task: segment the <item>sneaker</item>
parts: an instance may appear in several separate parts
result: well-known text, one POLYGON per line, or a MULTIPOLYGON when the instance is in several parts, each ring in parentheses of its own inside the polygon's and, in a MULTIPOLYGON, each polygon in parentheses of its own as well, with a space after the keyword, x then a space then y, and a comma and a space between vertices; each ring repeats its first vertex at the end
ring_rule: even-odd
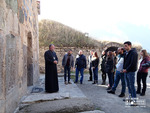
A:
POLYGON ((77 83, 79 82, 75 82, 73 83, 77 83))
POLYGON ((125 95, 126 94, 122 93, 118 96, 120 97, 124 97, 125 95))
POLYGON ((126 102, 131 102, 131 99, 129 98, 124 98, 123 101, 126 102))
POLYGON ((130 106, 137 106, 138 105, 137 102, 132 100, 130 104, 130 106))
POLYGON ((69 80, 68 84, 72 84, 69 80))
POLYGON ((115 92, 111 90, 109 91, 106 92, 108 93, 115 94, 115 92))

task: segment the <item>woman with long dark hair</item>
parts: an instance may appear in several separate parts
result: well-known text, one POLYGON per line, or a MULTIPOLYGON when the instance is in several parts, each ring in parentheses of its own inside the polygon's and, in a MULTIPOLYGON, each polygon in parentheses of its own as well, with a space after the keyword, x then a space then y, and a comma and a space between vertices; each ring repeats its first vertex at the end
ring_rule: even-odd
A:
POLYGON ((98 68, 99 62, 99 58, 97 54, 97 52, 94 52, 92 59, 92 67, 94 76, 94 80, 93 84, 98 84, 98 68))
POLYGON ((114 67, 113 58, 113 53, 110 51, 107 52, 106 66, 106 72, 108 75, 109 82, 109 86, 108 86, 107 90, 110 90, 113 84, 113 65, 114 67))
POLYGON ((101 64, 101 68, 102 76, 101 74, 102 78, 102 84, 100 85, 105 85, 106 83, 106 52, 104 50, 102 53, 101 59, 102 57, 101 64))
POLYGON ((148 73, 148 67, 143 67, 142 64, 144 64, 148 62, 149 60, 150 62, 150 57, 148 55, 146 50, 142 50, 140 54, 141 54, 142 58, 142 61, 141 61, 139 69, 137 75, 137 89, 136 93, 142 95, 140 96, 144 96, 146 91, 146 81, 148 73), (142 93, 141 90, 141 81, 142 79, 143 86, 142 93))

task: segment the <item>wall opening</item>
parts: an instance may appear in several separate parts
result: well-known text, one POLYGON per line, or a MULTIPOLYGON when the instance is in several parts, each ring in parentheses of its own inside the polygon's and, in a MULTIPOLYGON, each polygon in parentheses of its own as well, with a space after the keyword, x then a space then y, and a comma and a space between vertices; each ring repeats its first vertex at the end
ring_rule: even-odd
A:
POLYGON ((29 86, 33 85, 33 53, 32 40, 32 35, 30 31, 27 36, 27 86, 29 86))
POLYGON ((117 51, 118 47, 115 47, 113 46, 108 48, 107 47, 106 52, 110 51, 115 52, 113 51, 117 51))

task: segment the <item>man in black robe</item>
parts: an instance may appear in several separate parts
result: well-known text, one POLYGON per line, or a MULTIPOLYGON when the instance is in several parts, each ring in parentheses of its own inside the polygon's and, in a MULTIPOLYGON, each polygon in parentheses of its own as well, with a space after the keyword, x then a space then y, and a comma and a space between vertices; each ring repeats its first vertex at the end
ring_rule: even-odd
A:
POLYGON ((45 58, 45 91, 49 93, 58 92, 59 88, 58 81, 57 66, 58 60, 56 53, 54 51, 55 46, 52 44, 50 45, 49 46, 49 50, 45 52, 44 56, 45 58))

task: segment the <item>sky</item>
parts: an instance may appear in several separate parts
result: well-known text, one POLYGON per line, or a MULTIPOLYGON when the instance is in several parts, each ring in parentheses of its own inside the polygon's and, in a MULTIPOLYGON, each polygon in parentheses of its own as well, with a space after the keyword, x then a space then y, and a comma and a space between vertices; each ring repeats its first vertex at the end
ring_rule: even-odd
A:
POLYGON ((104 40, 115 41, 119 42, 130 41, 134 44, 138 44, 142 45, 143 49, 146 49, 149 53, 150 51, 150 46, 149 48, 150 38, 150 0, 40 0, 41 4, 41 13, 39 16, 39 21, 42 19, 48 19, 60 22, 60 23, 64 24, 84 33, 88 33, 89 35, 90 36, 98 40, 104 40))

